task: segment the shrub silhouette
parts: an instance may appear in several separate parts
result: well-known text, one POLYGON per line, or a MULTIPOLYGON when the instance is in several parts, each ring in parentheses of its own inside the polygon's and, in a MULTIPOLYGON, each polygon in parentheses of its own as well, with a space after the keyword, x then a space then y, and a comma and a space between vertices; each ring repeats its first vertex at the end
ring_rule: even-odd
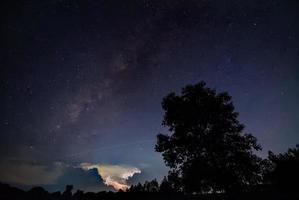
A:
POLYGON ((294 148, 289 148, 287 152, 283 154, 279 153, 281 154, 276 155, 272 152, 270 150, 268 158, 270 162, 270 165, 268 171, 265 176, 265 179, 266 183, 273 185, 277 189, 288 191, 292 191, 293 192, 298 191, 299 177, 299 145, 295 145, 297 146, 294 148))
POLYGON ((156 151, 161 152, 166 165, 170 167, 169 178, 178 191, 182 191, 190 193, 195 192, 226 192, 233 190, 241 189, 248 185, 257 184, 261 179, 261 171, 259 163, 263 161, 252 152, 255 150, 260 150, 261 146, 257 142, 256 138, 250 134, 243 134, 244 126, 237 119, 238 113, 234 111, 233 103, 230 96, 226 92, 218 93, 213 89, 208 88, 204 82, 199 82, 198 84, 185 86, 182 90, 182 94, 178 95, 171 93, 163 99, 162 106, 165 112, 164 119, 162 124, 168 127, 171 135, 159 134, 157 137, 156 151))

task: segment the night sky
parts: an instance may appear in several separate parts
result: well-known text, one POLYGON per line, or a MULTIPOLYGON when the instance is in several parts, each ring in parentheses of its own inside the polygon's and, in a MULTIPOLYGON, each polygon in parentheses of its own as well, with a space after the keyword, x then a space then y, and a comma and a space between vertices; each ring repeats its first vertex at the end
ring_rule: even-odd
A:
POLYGON ((221 91, 228 91, 232 96, 236 109, 240 114, 240 121, 246 125, 246 131, 257 137, 263 148, 259 155, 265 157, 268 151, 283 152, 299 142, 299 2, 295 0, 213 0, 118 0, 83 0, 15 1, 1 1, 0 10, 1 19, 0 56, 0 181, 26 189, 38 185, 42 186, 51 191, 62 190, 66 184, 74 184, 75 188, 91 191, 107 190, 126 188, 131 184, 155 178, 160 180, 168 171, 163 162, 161 155, 154 151, 157 133, 167 131, 161 125, 163 114, 161 106, 162 98, 172 91, 179 92, 183 86, 205 80, 208 86, 221 91))

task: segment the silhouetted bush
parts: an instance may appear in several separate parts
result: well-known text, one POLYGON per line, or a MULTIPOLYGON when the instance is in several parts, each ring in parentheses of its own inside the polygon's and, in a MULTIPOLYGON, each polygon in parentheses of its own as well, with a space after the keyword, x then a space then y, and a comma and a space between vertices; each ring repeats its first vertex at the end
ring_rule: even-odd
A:
POLYGON ((295 192, 299 190, 299 145, 295 145, 297 146, 294 148, 290 148, 286 153, 282 154, 275 155, 274 153, 270 151, 268 156, 269 162, 268 170, 265 175, 265 183, 267 184, 274 185, 272 186, 279 190, 283 190, 291 192, 295 192))

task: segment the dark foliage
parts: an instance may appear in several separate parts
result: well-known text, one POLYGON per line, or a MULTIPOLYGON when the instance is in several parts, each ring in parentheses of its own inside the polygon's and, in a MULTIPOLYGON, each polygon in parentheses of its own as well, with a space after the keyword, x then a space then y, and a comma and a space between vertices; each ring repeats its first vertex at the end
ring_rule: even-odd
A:
POLYGON ((68 188, 64 193, 58 192, 50 193, 39 187, 34 188, 28 191, 27 192, 10 186, 5 184, 0 184, 0 199, 3 200, 69 200, 141 200, 139 199, 146 200, 190 200, 240 200, 238 199, 246 200, 259 199, 282 200, 292 200, 299 199, 299 195, 298 194, 283 193, 279 193, 274 190, 268 191, 261 191, 259 190, 245 193, 225 194, 187 194, 175 192, 119 192, 115 193, 111 192, 101 192, 95 193, 89 192, 85 193, 79 190, 73 194, 67 195, 63 194, 69 194, 68 188))
POLYGON ((277 189, 279 190, 283 190, 291 192, 298 192, 299 186, 299 145, 295 145, 297 146, 295 148, 291 148, 285 153, 276 155, 270 151, 269 154, 268 159, 269 161, 268 166, 268 170, 266 171, 265 178, 265 183, 272 185, 277 189))
POLYGON ((176 188, 172 183, 167 177, 164 177, 160 185, 159 190, 162 193, 172 193, 176 192, 175 188, 176 188))
POLYGON ((143 184, 139 183, 136 185, 131 186, 128 191, 129 192, 159 192, 159 184, 155 178, 154 180, 150 181, 145 181, 145 183, 143 184))
POLYGON ((176 186, 178 191, 182 191, 190 193, 195 192, 203 193, 204 192, 235 191, 244 188, 245 186, 257 184, 261 179, 261 174, 260 162, 263 161, 252 152, 256 150, 262 149, 257 143, 256 138, 250 134, 243 134, 244 125, 237 120, 238 113, 234 111, 233 103, 228 93, 218 93, 213 89, 208 88, 204 82, 193 85, 189 85, 183 88, 181 96, 171 93, 163 99, 162 106, 165 111, 163 125, 167 126, 172 135, 159 134, 156 147, 156 151, 161 152, 165 162, 171 169, 169 174, 172 184, 176 186))

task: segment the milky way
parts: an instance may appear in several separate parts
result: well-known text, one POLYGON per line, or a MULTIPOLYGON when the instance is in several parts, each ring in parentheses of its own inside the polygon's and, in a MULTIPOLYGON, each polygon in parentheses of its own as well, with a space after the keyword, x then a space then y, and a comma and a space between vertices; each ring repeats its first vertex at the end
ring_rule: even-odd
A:
POLYGON ((264 149, 261 155, 265 156, 268 150, 282 152, 299 142, 299 115, 299 91, 297 87, 299 83, 299 19, 299 3, 291 0, 253 1, 166 0, 162 1, 137 0, 85 1, 75 0, 23 1, 1 1, 0 9, 1 16, 0 75, 1 86, 0 123, 0 180, 26 188, 35 185, 41 185, 50 190, 63 189, 65 184, 73 183, 75 187, 93 191, 114 189, 107 184, 107 177, 96 171, 96 167, 87 170, 80 167, 82 163, 99 163, 111 170, 118 166, 128 166, 136 171, 125 179, 117 179, 117 183, 126 185, 155 178, 159 180, 168 172, 159 154, 154 152, 156 134, 166 131, 161 125, 163 113, 160 105, 162 98, 170 92, 180 90, 184 85, 204 80, 210 87, 214 87, 219 91, 227 91, 232 95, 236 109, 240 114, 240 121, 246 125, 246 131, 257 137, 264 149), (27 180, 30 175, 38 179, 27 180))

